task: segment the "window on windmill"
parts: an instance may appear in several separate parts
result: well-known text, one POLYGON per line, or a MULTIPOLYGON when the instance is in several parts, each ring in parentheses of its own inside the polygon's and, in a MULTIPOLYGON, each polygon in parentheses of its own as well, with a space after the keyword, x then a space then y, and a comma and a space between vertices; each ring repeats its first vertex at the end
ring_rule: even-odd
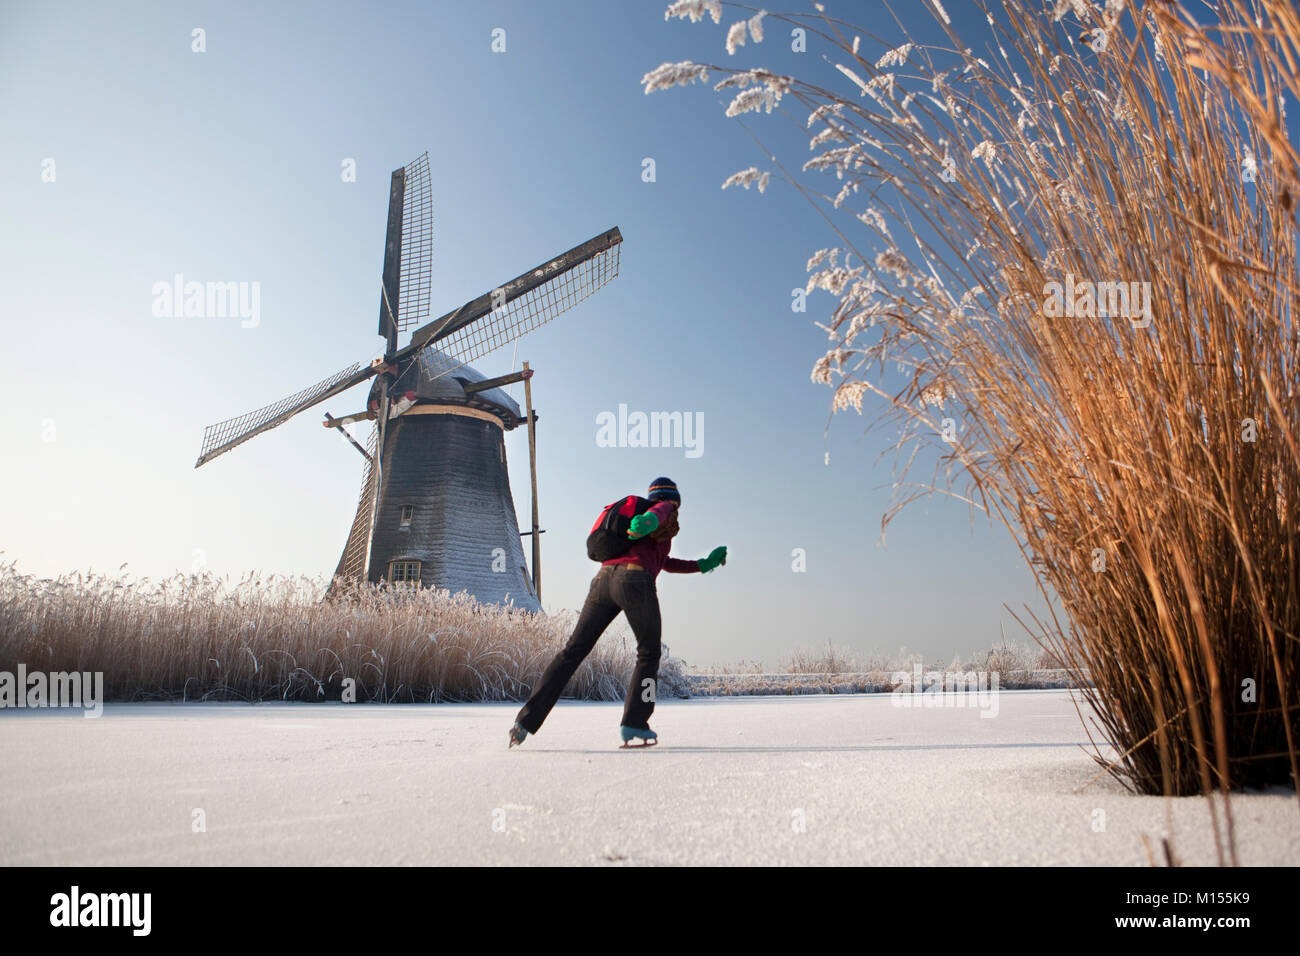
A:
POLYGON ((395 561, 390 563, 389 574, 389 582, 394 583, 419 583, 421 562, 417 561, 395 561))
POLYGON ((401 507, 400 527, 404 529, 409 527, 413 519, 415 508, 413 505, 405 505, 401 507))

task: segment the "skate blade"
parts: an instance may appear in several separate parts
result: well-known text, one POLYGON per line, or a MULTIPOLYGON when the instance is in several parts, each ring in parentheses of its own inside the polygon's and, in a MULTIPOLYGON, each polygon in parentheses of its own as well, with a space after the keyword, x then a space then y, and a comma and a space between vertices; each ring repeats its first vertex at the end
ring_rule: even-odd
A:
POLYGON ((646 747, 654 746, 657 744, 657 740, 652 740, 639 743, 624 742, 619 749, 642 749, 646 747))

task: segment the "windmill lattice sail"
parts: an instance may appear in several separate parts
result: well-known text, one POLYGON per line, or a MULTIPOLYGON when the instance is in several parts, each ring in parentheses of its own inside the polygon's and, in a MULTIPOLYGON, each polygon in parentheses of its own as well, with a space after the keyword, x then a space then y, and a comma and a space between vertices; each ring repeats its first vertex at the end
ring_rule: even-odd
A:
POLYGON ((511 286, 504 287, 506 301, 503 307, 492 311, 477 321, 465 326, 437 341, 439 348, 463 365, 482 357, 552 320, 593 294, 618 275, 621 245, 616 243, 588 258, 581 260, 542 284, 511 295, 511 286))
POLYGON ((620 230, 615 227, 480 296, 415 331, 408 345, 396 353, 396 362, 407 359, 434 343, 456 361, 455 368, 481 357, 554 319, 597 291, 618 275, 622 238, 620 230))
POLYGON ((335 572, 335 577, 353 581, 365 580, 368 561, 376 494, 374 461, 378 444, 378 426, 372 426, 366 448, 369 459, 364 466, 362 483, 357 510, 345 547, 335 572))
POLYGON ((368 378, 373 373, 358 362, 295 394, 259 409, 206 427, 196 468, 263 432, 275 427, 302 411, 368 378))
POLYGON ((432 185, 427 151, 404 168, 405 187, 402 211, 400 290, 396 325, 398 332, 404 332, 426 321, 430 312, 433 266, 433 218, 432 185))

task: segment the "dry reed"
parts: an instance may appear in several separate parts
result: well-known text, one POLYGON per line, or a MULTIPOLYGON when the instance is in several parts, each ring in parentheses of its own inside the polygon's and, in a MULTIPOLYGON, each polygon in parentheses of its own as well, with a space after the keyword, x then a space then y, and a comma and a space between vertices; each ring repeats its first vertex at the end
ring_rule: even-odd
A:
MULTIPOLYGON (((87 573, 42 580, 20 574, 12 564, 0 568, 0 669, 13 673, 21 662, 31 671, 103 672, 108 700, 340 700, 351 685, 355 701, 402 702, 496 701, 524 699, 572 628, 572 614, 549 616, 476 603, 471 597, 434 589, 358 587, 343 597, 322 601, 323 584, 306 578, 248 577, 233 586, 209 575, 177 575, 160 583, 87 573)), ((609 631, 575 675, 566 692, 581 699, 622 700, 635 658, 635 643, 626 632, 609 631)), ((660 694, 665 697, 688 694, 680 663, 665 652, 660 671, 660 694)))
MULTIPOLYGON (((696 63, 665 64, 644 77, 646 92, 721 76, 731 117, 762 110, 813 131, 814 156, 798 170, 762 145, 773 168, 744 170, 724 185, 787 181, 813 202, 839 240, 810 259, 808 291, 827 289, 838 301, 826 330, 832 344, 812 375, 835 389, 834 410, 878 408, 872 427, 898 428, 895 499, 881 526, 911 500, 937 491, 958 496, 1012 532, 1056 616, 1021 621, 1052 657, 1094 683, 1082 691, 1100 718, 1097 760, 1141 793, 1207 794, 1221 861, 1233 859, 1230 787, 1297 783, 1297 668, 1300 663, 1300 472, 1295 199, 1300 166, 1281 111, 1300 94, 1300 14, 1281 0, 1225 0, 1207 23, 1176 3, 1005 3, 989 8, 987 37, 958 37, 940 3, 929 1, 942 42, 888 42, 828 14, 764 14, 747 7, 727 32, 729 49, 778 22, 807 31, 810 55, 821 51, 848 93, 792 76, 696 63), (1081 292, 1063 316, 1050 283, 1138 283, 1128 303, 1112 287, 1101 310, 1081 292), (822 191, 827 172, 836 175, 834 195, 822 191)), ((707 0, 678 0, 667 15, 720 21, 723 5, 707 0)))

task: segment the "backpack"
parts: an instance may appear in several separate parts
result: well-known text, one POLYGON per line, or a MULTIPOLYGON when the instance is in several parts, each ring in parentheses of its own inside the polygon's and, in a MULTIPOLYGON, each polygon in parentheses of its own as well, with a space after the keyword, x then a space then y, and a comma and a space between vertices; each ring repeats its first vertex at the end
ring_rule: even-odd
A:
POLYGON ((601 562, 625 555, 633 542, 626 537, 632 518, 649 510, 655 502, 636 495, 629 495, 610 504, 603 510, 590 531, 587 541, 587 553, 590 560, 601 562))

